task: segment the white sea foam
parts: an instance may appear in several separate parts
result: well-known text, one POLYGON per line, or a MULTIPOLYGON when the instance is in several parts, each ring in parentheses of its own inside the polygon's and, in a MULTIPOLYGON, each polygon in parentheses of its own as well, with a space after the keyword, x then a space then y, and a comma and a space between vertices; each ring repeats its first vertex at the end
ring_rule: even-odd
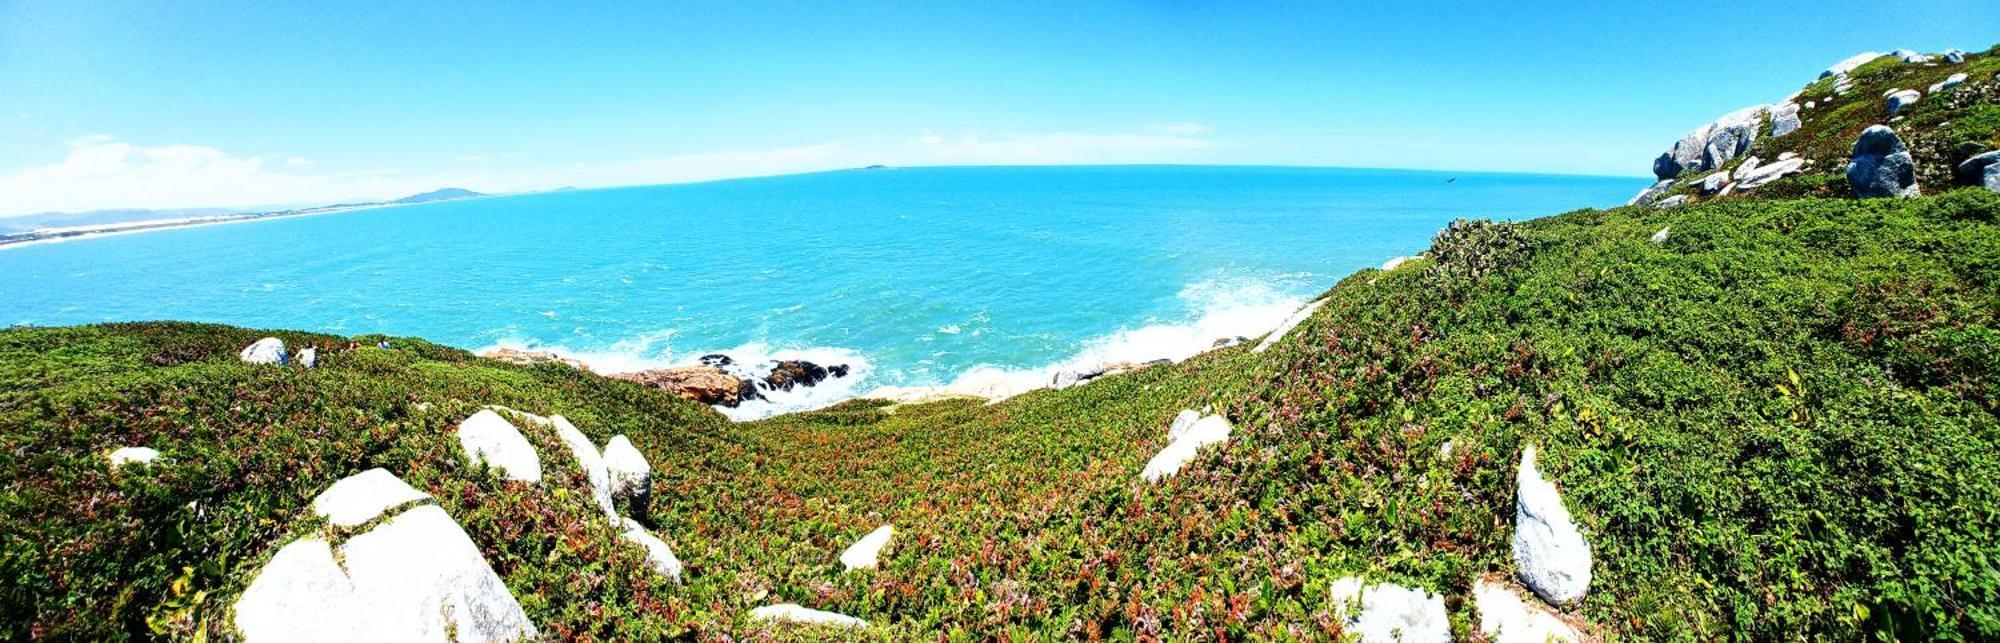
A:
POLYGON ((1184 287, 1177 295, 1187 306, 1190 314, 1182 320, 1148 324, 1121 330, 1084 342, 1084 349, 1072 356, 1045 366, 1032 368, 1010 368, 986 365, 972 367, 947 384, 935 387, 886 387, 870 392, 870 396, 909 398, 915 391, 978 396, 998 400, 1048 386, 1056 373, 1067 371, 1090 371, 1117 362, 1141 363, 1161 359, 1180 361, 1209 350, 1217 340, 1236 337, 1255 337, 1273 330, 1304 303, 1305 298, 1280 291, 1266 283, 1229 279, 1210 279, 1184 287))
MULTIPOLYGON (((1056 372, 1089 371, 1117 362, 1141 363, 1161 359, 1180 361, 1209 350, 1217 340, 1242 336, 1253 338, 1272 331, 1305 302, 1305 298, 1284 292, 1266 283, 1231 279, 1210 279, 1187 286, 1177 294, 1187 311, 1183 317, 1125 328, 1085 342, 1076 354, 1040 367, 1026 368, 980 365, 965 370, 947 383, 930 385, 886 386, 874 380, 875 365, 857 351, 836 347, 776 348, 760 341, 722 349, 674 350, 675 330, 651 331, 592 350, 508 339, 487 347, 547 351, 582 362, 598 373, 612 374, 695 364, 702 355, 718 353, 730 356, 736 363, 724 369, 739 377, 760 381, 780 360, 804 360, 823 366, 848 365, 847 377, 830 377, 813 387, 795 387, 792 391, 763 390, 767 400, 746 402, 735 408, 716 407, 725 416, 741 421, 818 408, 863 396, 907 401, 942 395, 971 395, 997 401, 1048 386, 1056 372)), ((944 335, 960 328, 954 325, 938 329, 944 335)), ((983 331, 977 328, 966 335, 977 336, 983 331)))

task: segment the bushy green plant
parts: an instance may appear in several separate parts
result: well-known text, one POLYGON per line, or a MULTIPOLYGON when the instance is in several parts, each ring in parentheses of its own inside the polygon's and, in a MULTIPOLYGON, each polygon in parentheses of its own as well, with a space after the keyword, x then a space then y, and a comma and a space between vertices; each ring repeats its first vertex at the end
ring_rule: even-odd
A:
POLYGON ((1427 254, 1434 259, 1428 271, 1446 288, 1456 290, 1498 272, 1520 266, 1528 260, 1532 248, 1529 240, 1519 234, 1512 224, 1484 220, 1461 220, 1454 221, 1436 235, 1427 254))

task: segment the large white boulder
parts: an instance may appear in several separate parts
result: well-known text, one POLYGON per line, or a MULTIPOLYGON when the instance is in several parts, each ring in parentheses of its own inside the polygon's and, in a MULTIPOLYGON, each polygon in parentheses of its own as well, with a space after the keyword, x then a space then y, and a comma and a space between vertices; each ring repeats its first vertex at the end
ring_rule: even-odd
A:
POLYGON ((147 447, 133 447, 129 446, 119 448, 110 452, 108 458, 111 468, 116 469, 131 464, 151 464, 160 454, 157 450, 147 447))
POLYGON ((384 634, 368 616, 369 602, 358 594, 352 581, 334 558, 332 546, 322 538, 310 537, 292 542, 281 548, 263 568, 235 604, 234 624, 246 642, 344 642, 378 640, 384 634))
POLYGON ((852 544, 838 558, 847 571, 859 569, 874 569, 879 563, 879 553, 890 541, 895 531, 891 525, 882 525, 852 544))
MULTIPOLYGON (((404 511, 335 547, 324 537, 312 534, 283 546, 250 583, 235 604, 234 622, 245 641, 509 641, 534 638, 537 632, 503 582, 484 559, 478 548, 440 506, 425 504, 404 511)), ((327 490, 342 516, 359 515, 344 508, 377 504, 357 501, 380 496, 369 492, 391 487, 372 470, 327 490)))
POLYGON ((429 495, 413 488, 385 469, 379 467, 340 480, 317 496, 312 502, 314 512, 336 526, 353 527, 362 525, 393 508, 430 499, 429 495))
POLYGON ((1169 444, 1149 460, 1142 471, 1142 477, 1151 483, 1176 475, 1185 464, 1196 456, 1200 448, 1207 445, 1227 441, 1233 429, 1227 419, 1217 415, 1209 415, 1181 429, 1179 434, 1171 437, 1169 444))
POLYGON ((1366 584, 1358 577, 1345 577, 1335 581, 1329 589, 1330 599, 1337 613, 1346 618, 1344 632, 1353 634, 1365 643, 1445 643, 1451 641, 1449 617, 1442 597, 1420 589, 1409 588, 1390 583, 1366 584))
POLYGON ((1253 353, 1262 353, 1283 339, 1289 332, 1309 318, 1325 303, 1325 298, 1311 302, 1297 311, 1286 319, 1275 329, 1268 333, 1258 345, 1253 348, 1253 353))
POLYGON ((1523 450, 1517 475, 1516 522, 1512 548, 1519 578, 1527 587, 1552 604, 1560 605, 1577 601, 1585 595, 1591 580, 1592 566, 1591 548, 1578 530, 1556 487, 1542 477, 1536 466, 1536 447, 1531 443, 1523 450))
POLYGON ((538 455, 533 446, 516 427, 491 409, 483 409, 459 424, 456 434, 469 459, 475 464, 483 462, 502 472, 508 479, 538 484, 543 476, 538 455))
POLYGON ((640 546, 644 552, 648 562, 656 572, 671 579, 677 583, 681 582, 682 565, 670 546, 635 521, 628 519, 622 519, 621 524, 625 529, 620 535, 626 540, 640 546))
POLYGON ((611 479, 611 487, 613 495, 634 496, 642 496, 646 494, 650 484, 651 467, 644 457, 623 434, 619 434, 610 439, 604 448, 603 457, 611 479))
POLYGON ((562 415, 554 415, 549 418, 550 425, 554 427, 559 437, 570 450, 579 467, 585 474, 591 489, 593 500, 607 516, 615 519, 617 515, 613 505, 610 473, 604 458, 591 440, 562 415))
POLYGON ((1836 63, 1822 72, 1819 77, 1824 78, 1835 76, 1844 76, 1849 72, 1861 65, 1884 56, 1879 52, 1870 51, 1851 56, 1836 63))
POLYGON ((243 349, 239 354, 240 360, 245 363, 258 364, 286 364, 286 347, 282 340, 274 337, 266 337, 255 342, 243 349))
POLYGON ((854 617, 837 613, 807 608, 790 603, 755 608, 748 613, 751 620, 784 622, 814 625, 823 625, 845 627, 867 627, 868 623, 864 620, 854 617))
POLYGON ((1473 586, 1473 601, 1479 615, 1479 632, 1495 643, 1574 643, 1584 640, 1579 632, 1538 601, 1524 599, 1511 583, 1490 578, 1481 578, 1473 586))

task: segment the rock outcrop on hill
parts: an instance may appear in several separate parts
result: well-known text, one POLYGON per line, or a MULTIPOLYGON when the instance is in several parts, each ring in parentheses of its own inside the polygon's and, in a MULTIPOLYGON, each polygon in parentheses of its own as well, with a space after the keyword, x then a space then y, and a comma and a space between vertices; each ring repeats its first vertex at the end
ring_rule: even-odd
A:
POLYGON ((1653 170, 1656 176, 1662 180, 1675 178, 1688 171, 1703 172, 1715 169, 1746 152, 1757 136, 1759 126, 1770 109, 1768 105, 1753 105, 1727 114, 1690 132, 1654 161, 1653 170))
POLYGON ((1864 131, 1854 144, 1852 156, 1845 173, 1856 198, 1878 198, 1917 195, 1919 190, 1916 182, 1914 161, 1902 140, 1892 128, 1877 124, 1864 131))

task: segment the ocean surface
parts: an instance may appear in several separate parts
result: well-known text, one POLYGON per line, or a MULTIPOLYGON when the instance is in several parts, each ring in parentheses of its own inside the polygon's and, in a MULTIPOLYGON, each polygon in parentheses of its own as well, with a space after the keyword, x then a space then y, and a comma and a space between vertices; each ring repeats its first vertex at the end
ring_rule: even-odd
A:
POLYGON ((542 193, 168 230, 0 248, 0 324, 62 325, 108 321, 178 319, 335 333, 408 335, 474 350, 495 346, 556 350, 611 372, 694 362, 699 355, 722 351, 747 364, 790 357, 853 367, 850 376, 724 412, 741 419, 829 404, 883 387, 1005 388, 1044 383, 1055 369, 1191 356, 1223 337, 1261 334, 1348 273, 1425 249, 1433 233, 1455 218, 1519 219, 1621 204, 1649 182, 1640 178, 1262 167, 1009 167, 858 170, 693 184, 542 193))

